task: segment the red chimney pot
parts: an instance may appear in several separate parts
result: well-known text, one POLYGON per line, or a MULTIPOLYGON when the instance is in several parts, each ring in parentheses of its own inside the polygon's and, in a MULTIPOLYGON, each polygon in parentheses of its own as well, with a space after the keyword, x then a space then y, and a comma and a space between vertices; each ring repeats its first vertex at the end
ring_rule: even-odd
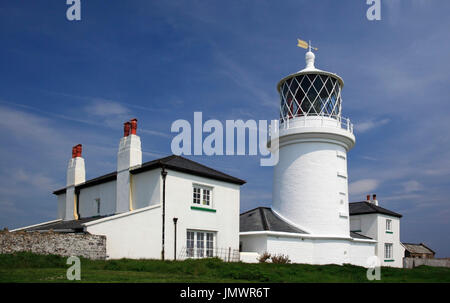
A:
POLYGON ((131 134, 132 134, 136 135, 137 133, 137 119, 135 118, 131 120, 130 119, 131 127, 131 134))
POLYGON ((76 157, 82 157, 82 145, 80 144, 79 143, 76 147, 76 157))
POLYGON ((367 201, 370 201, 370 195, 367 195, 366 198, 367 201))
POLYGON ((76 146, 73 146, 72 149, 72 158, 75 158, 76 156, 76 146))
POLYGON ((131 123, 129 122, 125 122, 124 125, 124 137, 126 137, 130 135, 130 133, 131 123))

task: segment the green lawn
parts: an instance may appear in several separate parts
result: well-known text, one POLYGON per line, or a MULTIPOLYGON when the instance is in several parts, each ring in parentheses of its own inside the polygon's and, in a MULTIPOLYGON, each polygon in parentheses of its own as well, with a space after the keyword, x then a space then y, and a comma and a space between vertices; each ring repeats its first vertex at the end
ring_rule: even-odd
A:
MULTIPOLYGON (((371 282, 366 279, 366 269, 361 267, 346 265, 342 266, 334 265, 327 265, 323 266, 298 264, 260 264, 226 263, 216 259, 191 260, 181 261, 135 260, 124 259, 120 260, 98 261, 88 260, 81 258, 81 282, 371 282)), ((50 255, 36 255, 29 253, 19 253, 12 255, 0 255, 0 282, 71 282, 66 279, 66 270, 70 266, 66 264, 66 258, 50 255)), ((450 268, 421 267, 409 269, 381 268, 381 282, 450 282, 450 268)))

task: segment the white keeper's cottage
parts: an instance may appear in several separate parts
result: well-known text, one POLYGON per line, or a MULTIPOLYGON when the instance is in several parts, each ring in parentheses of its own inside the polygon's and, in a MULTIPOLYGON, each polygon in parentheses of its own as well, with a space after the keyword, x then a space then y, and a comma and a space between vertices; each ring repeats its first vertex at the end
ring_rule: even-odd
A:
POLYGON ((124 124, 124 136, 120 139, 116 172, 85 181, 85 162, 82 156, 82 146, 78 145, 73 148, 67 171, 67 186, 54 192, 57 197, 59 219, 53 221, 19 229, 29 231, 82 232, 106 236, 106 246, 108 258, 151 258, 155 259, 196 258, 218 256, 224 259, 239 260, 239 234, 240 186, 246 182, 182 157, 174 155, 142 164, 141 138, 137 135, 137 119, 124 124))

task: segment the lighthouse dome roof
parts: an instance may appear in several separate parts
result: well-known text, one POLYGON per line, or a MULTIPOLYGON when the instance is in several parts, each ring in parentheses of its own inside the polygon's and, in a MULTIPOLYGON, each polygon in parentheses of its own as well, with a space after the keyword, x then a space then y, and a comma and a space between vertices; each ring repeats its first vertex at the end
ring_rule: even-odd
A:
POLYGON ((283 83, 287 80, 293 77, 308 74, 318 74, 332 77, 338 80, 341 87, 341 89, 344 85, 344 82, 342 78, 336 74, 318 69, 315 66, 315 60, 316 56, 315 55, 312 51, 308 51, 305 55, 305 60, 306 64, 305 68, 295 73, 289 75, 285 77, 280 80, 277 86, 277 90, 280 91, 280 88, 283 83))

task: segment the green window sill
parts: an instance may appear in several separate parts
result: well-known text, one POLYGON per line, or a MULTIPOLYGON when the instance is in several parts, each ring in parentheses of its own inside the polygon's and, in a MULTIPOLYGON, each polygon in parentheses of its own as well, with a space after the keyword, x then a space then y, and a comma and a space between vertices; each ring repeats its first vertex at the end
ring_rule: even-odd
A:
POLYGON ((191 206, 192 211, 193 210, 197 210, 211 212, 216 212, 216 210, 215 209, 200 207, 195 206, 191 206))
POLYGON ((394 234, 393 233, 392 231, 386 231, 386 233, 390 234, 394 234))
POLYGON ((393 262, 396 260, 390 259, 388 260, 384 260, 384 262, 393 262))

